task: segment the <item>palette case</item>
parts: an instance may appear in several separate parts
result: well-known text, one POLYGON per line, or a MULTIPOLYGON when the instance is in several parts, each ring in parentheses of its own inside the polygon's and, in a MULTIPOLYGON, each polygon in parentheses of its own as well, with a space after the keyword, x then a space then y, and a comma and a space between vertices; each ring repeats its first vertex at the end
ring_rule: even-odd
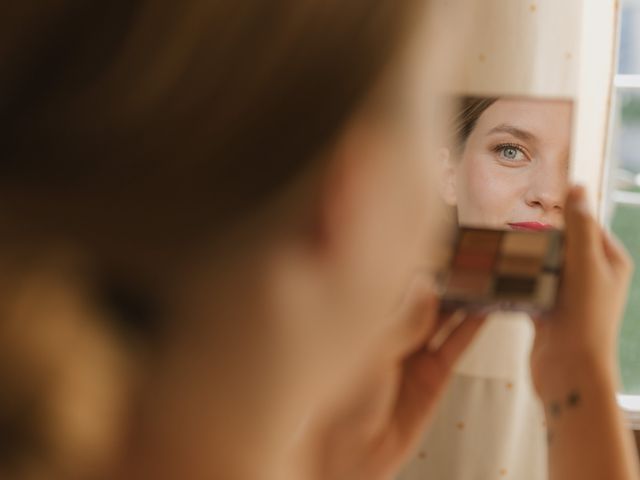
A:
POLYGON ((458 231, 447 269, 438 276, 443 309, 504 310, 515 310, 533 313, 543 313, 550 310, 555 306, 562 273, 564 240, 562 232, 557 230, 537 231, 519 231, 461 227, 458 231))

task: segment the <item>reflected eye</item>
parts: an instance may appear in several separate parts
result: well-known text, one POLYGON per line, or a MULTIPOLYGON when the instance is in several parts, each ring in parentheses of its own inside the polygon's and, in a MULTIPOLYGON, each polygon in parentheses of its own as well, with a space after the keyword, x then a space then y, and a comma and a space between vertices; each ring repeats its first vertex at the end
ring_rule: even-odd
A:
POLYGON ((495 146, 495 152, 499 154, 501 160, 513 163, 526 161, 528 158, 522 147, 517 145, 507 144, 495 146))

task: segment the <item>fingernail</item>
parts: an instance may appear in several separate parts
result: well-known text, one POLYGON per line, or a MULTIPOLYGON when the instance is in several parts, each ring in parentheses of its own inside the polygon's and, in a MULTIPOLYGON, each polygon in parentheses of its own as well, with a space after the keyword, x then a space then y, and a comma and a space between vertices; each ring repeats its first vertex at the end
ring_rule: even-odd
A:
POLYGON ((586 190, 583 186, 579 185, 573 188, 570 193, 571 201, 572 206, 577 210, 588 212, 590 211, 589 208, 586 190))
POLYGON ((467 317, 467 312, 461 309, 458 309, 448 318, 427 344, 427 349, 430 353, 434 353, 440 349, 447 339, 460 325, 467 317))
POLYGON ((573 187, 572 187, 570 191, 570 196, 572 200, 577 201, 585 196, 585 188, 581 185, 577 185, 573 187))

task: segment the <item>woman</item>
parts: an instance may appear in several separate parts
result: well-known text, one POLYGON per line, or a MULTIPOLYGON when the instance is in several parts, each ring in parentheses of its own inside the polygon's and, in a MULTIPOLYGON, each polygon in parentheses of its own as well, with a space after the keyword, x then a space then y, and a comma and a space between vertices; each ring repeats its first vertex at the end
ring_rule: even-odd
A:
POLYGON ((572 102, 560 100, 543 100, 512 98, 486 99, 471 98, 464 102, 456 127, 457 144, 453 152, 444 152, 447 163, 445 197, 448 204, 456 207, 459 223, 480 225, 486 227, 536 230, 562 227, 563 201, 567 191, 572 127, 572 102))
MULTIPOLYGON (((568 183, 572 119, 572 101, 513 98, 465 97, 460 102, 459 112, 453 123, 453 146, 441 152, 444 168, 443 195, 448 205, 454 207, 458 223, 504 229, 535 230, 563 227, 564 204, 568 183)), ((457 480, 490 478, 499 475, 526 480, 542 480, 548 477, 547 467, 546 422, 530 380, 529 355, 533 338, 533 330, 526 315, 510 313, 495 314, 459 363, 442 405, 414 460, 406 469, 402 479, 444 478, 457 480)))
MULTIPOLYGON (((423 2, 209 1, 151 2, 14 2, 3 11, 0 89, 0 195, 2 239, 2 377, 0 470, 9 478, 300 479, 386 478, 393 473, 428 417, 456 358, 475 334, 481 322, 470 318, 435 354, 422 349, 437 327, 437 302, 425 273, 435 270, 444 237, 429 151, 432 113, 421 110, 436 89, 430 45, 436 45, 423 2), (363 416, 341 432, 340 412, 351 405, 363 416)), ((586 402, 572 413, 577 419, 599 416, 588 436, 570 419, 557 420, 558 455, 550 466, 560 479, 605 472, 616 478, 632 478, 633 464, 609 398, 613 368, 604 334, 614 337, 610 321, 620 315, 630 262, 583 211, 581 194, 576 192, 568 207, 569 255, 566 299, 579 292, 603 291, 584 309, 570 302, 539 334, 550 337, 536 365, 539 393, 548 399, 567 394, 561 375, 574 373, 576 359, 589 377, 575 380, 586 402), (585 449, 593 452, 591 464, 576 460, 585 449), (566 352, 567 335, 576 349, 566 352), (598 260, 587 269, 587 254, 598 260)))

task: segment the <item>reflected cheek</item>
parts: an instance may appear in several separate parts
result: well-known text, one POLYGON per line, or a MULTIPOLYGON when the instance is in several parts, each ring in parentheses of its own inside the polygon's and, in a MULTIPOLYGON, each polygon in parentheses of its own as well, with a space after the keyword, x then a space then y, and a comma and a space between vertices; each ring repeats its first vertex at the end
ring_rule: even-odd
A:
POLYGON ((494 160, 487 155, 464 159, 457 175, 457 187, 459 219, 461 223, 484 224, 491 226, 499 226, 509 220, 508 214, 518 203, 522 196, 520 185, 521 180, 516 173, 516 169, 496 165, 494 160))

